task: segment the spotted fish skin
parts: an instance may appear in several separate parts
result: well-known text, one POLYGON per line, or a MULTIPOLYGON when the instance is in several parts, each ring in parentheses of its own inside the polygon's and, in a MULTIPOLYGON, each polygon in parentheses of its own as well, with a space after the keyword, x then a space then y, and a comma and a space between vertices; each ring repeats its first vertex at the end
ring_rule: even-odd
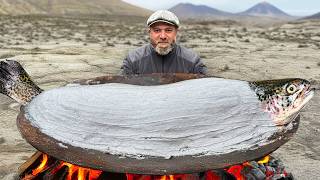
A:
POLYGON ((29 75, 27 73, 23 68, 19 62, 12 60, 6 60, 0 62, 0 93, 7 95, 21 104, 25 105, 29 102, 36 96, 42 92, 43 90, 36 85, 31 79, 29 75))
POLYGON ((314 88, 311 88, 311 83, 305 79, 295 78, 289 78, 291 79, 268 80, 264 81, 250 82, 250 87, 254 90, 258 97, 258 98, 262 103, 262 109, 270 114, 273 120, 276 125, 284 125, 290 122, 298 115, 300 111, 305 105, 314 95, 314 88))

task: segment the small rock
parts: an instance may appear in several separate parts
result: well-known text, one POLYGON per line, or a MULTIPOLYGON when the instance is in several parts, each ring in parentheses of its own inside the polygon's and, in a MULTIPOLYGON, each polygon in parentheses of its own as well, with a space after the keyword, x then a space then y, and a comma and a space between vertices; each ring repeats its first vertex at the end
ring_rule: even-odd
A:
POLYGON ((0 137, 0 144, 1 144, 5 143, 5 139, 2 137, 0 137))

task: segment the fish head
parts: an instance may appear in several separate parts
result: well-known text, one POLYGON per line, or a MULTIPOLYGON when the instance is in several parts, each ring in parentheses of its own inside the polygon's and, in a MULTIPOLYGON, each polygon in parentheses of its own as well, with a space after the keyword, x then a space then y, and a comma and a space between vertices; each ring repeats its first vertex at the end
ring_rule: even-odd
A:
POLYGON ((253 82, 250 84, 251 88, 255 91, 258 98, 262 103, 262 107, 263 111, 268 112, 271 116, 275 124, 280 126, 288 124, 298 116, 301 110, 314 95, 314 88, 311 87, 311 83, 303 79, 295 78, 293 79, 288 79, 270 80, 253 82))

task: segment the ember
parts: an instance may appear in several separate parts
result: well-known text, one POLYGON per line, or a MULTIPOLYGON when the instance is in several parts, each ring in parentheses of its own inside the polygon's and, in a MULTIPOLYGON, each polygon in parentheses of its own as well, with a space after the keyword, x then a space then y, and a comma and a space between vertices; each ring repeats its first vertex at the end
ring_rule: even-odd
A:
MULTIPOLYGON (((273 157, 267 156, 258 161, 252 161, 237 165, 231 166, 222 170, 214 170, 200 173, 188 174, 162 175, 149 175, 113 173, 82 167, 58 160, 45 154, 38 152, 38 156, 34 160, 20 175, 20 179, 25 180, 45 179, 77 180, 105 180, 103 179, 112 180, 220 180, 224 179, 231 180, 245 180, 249 179, 256 180, 274 180, 281 179, 288 180, 293 179, 291 174, 286 172, 282 163, 273 157)), ((25 163, 30 164, 30 161, 25 163)))

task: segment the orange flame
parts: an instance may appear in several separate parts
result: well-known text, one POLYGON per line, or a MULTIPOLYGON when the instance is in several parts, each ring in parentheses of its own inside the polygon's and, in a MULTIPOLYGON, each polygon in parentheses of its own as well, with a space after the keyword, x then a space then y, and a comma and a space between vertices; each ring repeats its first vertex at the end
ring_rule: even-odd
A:
MULTIPOLYGON (((75 180, 73 179, 82 180, 97 180, 102 173, 102 171, 82 167, 71 164, 66 162, 60 161, 60 163, 52 172, 53 174, 57 173, 60 169, 64 167, 68 167, 68 173, 65 180, 75 180)), ((165 175, 146 175, 132 174, 126 173, 127 180, 181 180, 192 179, 192 175, 188 174, 165 175)), ((244 163, 239 165, 235 165, 225 169, 228 173, 232 174, 237 180, 245 180, 243 173, 243 169, 247 167, 252 167, 248 161, 244 163)), ((36 169, 32 170, 32 176, 36 176, 43 171, 48 167, 48 155, 44 154, 43 153, 42 158, 40 165, 36 169)), ((215 172, 211 171, 206 171, 206 180, 220 180, 220 178, 215 172)), ((263 164, 268 163, 270 159, 269 155, 258 161, 258 163, 263 164)))
MULTIPOLYGON (((79 169, 79 167, 69 163, 65 162, 63 162, 62 165, 62 167, 65 166, 69 167, 68 168, 68 174, 66 179, 68 180, 72 180, 72 177, 75 172, 79 169)), ((79 177, 78 178, 79 180, 79 177)))
POLYGON ((160 180, 167 180, 167 177, 166 179, 167 176, 162 176, 161 175, 160 180))
POLYGON ((244 176, 242 175, 242 171, 244 167, 244 165, 234 165, 236 166, 232 166, 226 171, 231 174, 238 180, 245 180, 244 176))
POLYGON ((79 168, 78 173, 78 180, 85 180, 87 172, 85 168, 79 168))
POLYGON ((165 176, 161 176, 160 179, 161 180, 175 180, 175 179, 174 175, 163 175, 165 176))
POLYGON ((35 176, 36 176, 45 169, 48 161, 48 155, 44 154, 43 153, 41 164, 34 170, 32 170, 32 175, 35 176))
MULTIPOLYGON (((61 161, 59 165, 56 168, 52 170, 52 174, 53 174, 57 173, 60 169, 66 166, 67 168, 68 166, 68 173, 66 177, 66 180, 70 180, 74 179, 73 175, 74 176, 78 177, 75 179, 80 180, 86 180, 87 176, 88 178, 88 180, 95 180, 99 177, 102 172, 103 171, 90 169, 89 168, 85 168, 78 166, 65 162, 61 161), (75 175, 76 174, 78 175, 75 175)), ((41 164, 45 163, 44 162, 43 160, 41 164)))
POLYGON ((96 170, 88 169, 89 173, 89 180, 95 180, 101 175, 102 171, 98 170, 96 170))
POLYGON ((188 174, 184 174, 168 175, 147 175, 131 174, 127 173, 126 176, 127 176, 127 180, 181 180, 194 179, 193 175, 188 174))
POLYGON ((268 155, 266 156, 262 159, 257 162, 260 164, 264 164, 269 162, 270 158, 270 156, 268 155))

